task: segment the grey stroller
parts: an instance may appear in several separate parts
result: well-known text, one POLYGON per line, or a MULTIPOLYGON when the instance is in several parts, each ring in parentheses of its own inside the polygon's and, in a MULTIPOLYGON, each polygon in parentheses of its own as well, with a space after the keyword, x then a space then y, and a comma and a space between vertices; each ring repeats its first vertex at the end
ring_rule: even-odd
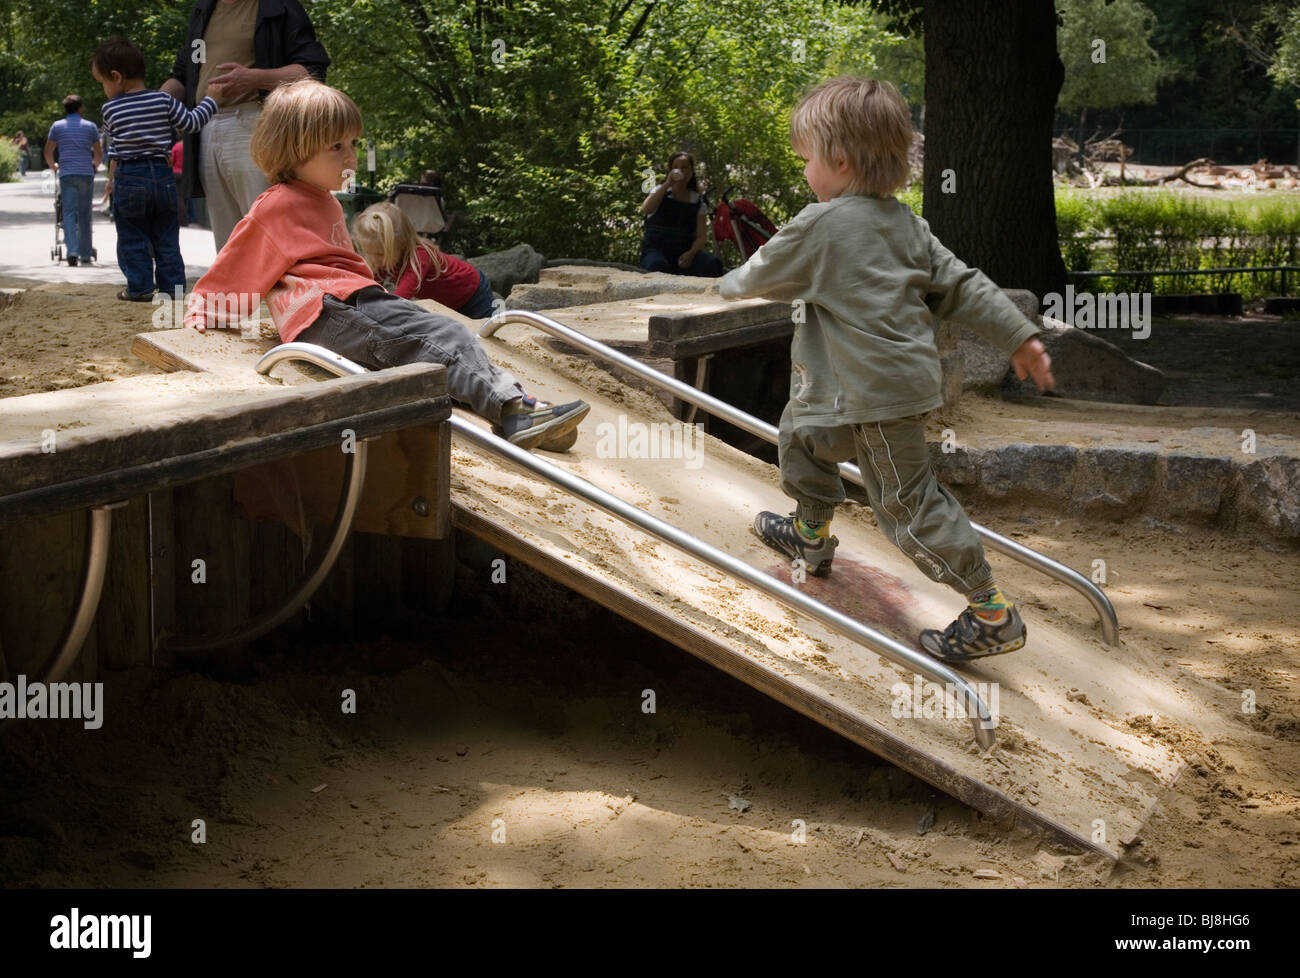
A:
MULTIPOLYGON (((51 250, 51 260, 57 263, 62 261, 64 257, 63 250, 64 246, 63 235, 63 206, 60 182, 57 177, 53 180, 54 188, 55 205, 54 209, 55 217, 55 236, 54 245, 51 250)), ((91 254, 92 261, 98 261, 97 249, 92 247, 91 254)))
POLYGON ((446 217, 441 186, 411 183, 400 183, 389 192, 388 200, 399 208, 411 221, 416 231, 420 236, 434 239, 441 246, 449 228, 446 217))

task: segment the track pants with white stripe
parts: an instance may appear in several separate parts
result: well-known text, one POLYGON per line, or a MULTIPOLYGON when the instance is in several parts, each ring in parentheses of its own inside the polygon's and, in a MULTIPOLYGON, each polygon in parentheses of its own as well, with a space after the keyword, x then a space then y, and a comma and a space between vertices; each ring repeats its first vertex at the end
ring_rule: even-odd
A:
POLYGON ((788 404, 779 422, 779 457, 782 490, 796 501, 796 516, 805 520, 829 520, 846 495, 836 467, 839 462, 856 459, 880 530, 927 576, 966 595, 993 586, 994 579, 982 545, 961 505, 939 482, 932 467, 924 435, 923 415, 849 426, 793 428, 788 404))

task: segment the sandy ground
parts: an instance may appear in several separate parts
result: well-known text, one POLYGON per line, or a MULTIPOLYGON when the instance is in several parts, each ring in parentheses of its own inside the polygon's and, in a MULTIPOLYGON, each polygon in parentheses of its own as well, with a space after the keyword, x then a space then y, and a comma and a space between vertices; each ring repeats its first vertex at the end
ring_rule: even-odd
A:
MULTIPOLYGON (((1129 633, 1171 653, 1164 666, 1180 685, 1254 689, 1260 707, 1212 740, 1188 725, 1135 716, 1131 723, 1189 758, 1189 768, 1161 800, 1137 844, 1117 866, 1063 852, 1026 833, 1010 831, 600 610, 515 567, 510 589, 483 589, 462 573, 451 615, 418 623, 407 636, 333 645, 327 635, 291 648, 269 640, 257 682, 235 683, 204 675, 139 672, 117 690, 108 708, 133 720, 91 738, 71 724, 25 724, 0 737, 0 882, 5 885, 324 886, 1099 886, 1279 887, 1300 885, 1300 646, 1297 624, 1300 553, 1189 528, 1149 528, 1138 522, 1098 525, 1052 515, 981 511, 977 516, 993 528, 1085 569, 1097 550, 1126 555, 1108 590, 1129 633), (358 715, 338 711, 344 689, 357 691, 358 715), (206 820, 207 844, 192 844, 193 819, 206 820), (658 711, 642 713, 642 690, 656 689, 658 711)), ((0 395, 9 396, 151 371, 126 349, 131 334, 147 326, 152 309, 107 301, 113 286, 47 286, 0 313, 0 395)), ((969 401, 961 409, 972 424, 1001 410, 996 402, 969 401)))

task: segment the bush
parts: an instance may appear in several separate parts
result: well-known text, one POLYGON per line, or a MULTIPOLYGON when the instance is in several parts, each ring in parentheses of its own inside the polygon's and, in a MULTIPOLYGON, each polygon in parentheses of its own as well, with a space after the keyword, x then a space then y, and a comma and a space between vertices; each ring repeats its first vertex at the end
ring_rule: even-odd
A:
POLYGON ((0 182, 11 182, 19 170, 18 162, 19 158, 19 150, 6 138, 0 138, 0 182))
POLYGON ((28 141, 29 169, 45 169, 45 164, 42 156, 46 136, 51 126, 55 121, 65 117, 59 102, 52 102, 43 108, 19 112, 6 112, 0 115, 0 137, 6 142, 20 130, 24 132, 28 141))
MULTIPOLYGON (((1300 200, 1272 195, 1254 200, 1228 199, 1216 200, 1165 191, 1128 191, 1100 198, 1066 192, 1057 195, 1058 234, 1067 268, 1074 271, 1108 268, 1143 272, 1296 264, 1300 256, 1300 200)), ((1275 293, 1280 285, 1280 274, 1213 274, 1189 276, 1090 280, 1096 291, 1149 291, 1171 293, 1239 291, 1248 299, 1275 293)))
POLYGON ((1088 197, 1076 194, 1062 193, 1056 197, 1056 211, 1058 238, 1065 263, 1070 270, 1082 271, 1092 269, 1096 214, 1096 204, 1088 197))

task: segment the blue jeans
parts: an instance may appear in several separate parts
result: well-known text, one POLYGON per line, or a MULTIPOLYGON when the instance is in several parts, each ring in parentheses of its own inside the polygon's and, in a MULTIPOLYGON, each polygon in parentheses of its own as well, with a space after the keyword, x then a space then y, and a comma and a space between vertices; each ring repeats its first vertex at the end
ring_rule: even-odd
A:
POLYGON ((490 282, 480 270, 479 275, 479 285, 473 296, 456 311, 472 319, 485 319, 491 317, 494 311, 493 305, 494 298, 490 282))
POLYGON ((169 295, 185 284, 185 270, 179 247, 179 220, 175 181, 169 162, 161 157, 155 160, 119 161, 116 167, 113 186, 114 216, 117 229, 117 260, 127 280, 127 292, 133 296, 148 295, 157 290, 169 295))
POLYGON ((91 259, 93 249, 91 226, 94 175, 61 175, 59 179, 62 202, 62 217, 67 256, 91 259))
POLYGON ((674 254, 652 247, 644 247, 640 261, 641 267, 649 271, 704 277, 721 277, 725 272, 723 264, 718 257, 707 251, 697 252, 689 268, 683 270, 676 262, 685 249, 674 254))

